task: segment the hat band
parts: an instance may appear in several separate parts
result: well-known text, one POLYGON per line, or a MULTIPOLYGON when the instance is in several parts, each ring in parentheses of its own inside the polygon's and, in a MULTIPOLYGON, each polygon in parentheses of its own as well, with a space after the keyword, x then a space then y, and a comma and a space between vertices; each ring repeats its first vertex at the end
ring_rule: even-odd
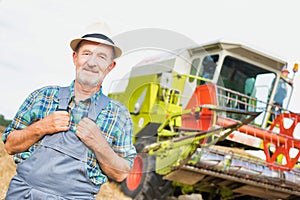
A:
POLYGON ((95 33, 93 34, 87 34, 81 37, 84 38, 91 37, 105 40, 113 44, 115 43, 108 37, 102 34, 99 34, 95 33))

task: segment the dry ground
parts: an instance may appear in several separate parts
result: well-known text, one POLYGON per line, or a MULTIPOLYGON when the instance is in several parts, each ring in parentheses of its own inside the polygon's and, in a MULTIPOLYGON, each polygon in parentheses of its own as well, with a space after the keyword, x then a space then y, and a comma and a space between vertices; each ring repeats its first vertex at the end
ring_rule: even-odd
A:
MULTIPOLYGON (((0 141, 0 193, 0 200, 4 200, 5 196, 10 180, 13 176, 15 173, 15 169, 16 165, 14 164, 12 156, 8 155, 4 149, 3 145, 4 146, 2 141, 0 141)), ((96 197, 97 200, 113 200, 117 199, 124 200, 131 200, 131 198, 127 197, 120 191, 119 186, 118 184, 112 182, 110 183, 111 182, 104 184, 101 188, 100 192, 96 197)), ((0 136, 2 136, 2 133, 4 129, 5 128, 0 126, 0 136)))
MULTIPOLYGON (((0 161, 1 159, 0 166, 0 175, 1 179, 0 184, 0 199, 4 199, 5 194, 10 180, 11 178, 15 173, 15 165, 13 161, 11 156, 8 155, 5 151, 3 147, 3 143, 4 142, 0 141, 0 161)), ((3 133, 4 128, 0 126, 0 134, 2 137, 2 131, 3 133)))

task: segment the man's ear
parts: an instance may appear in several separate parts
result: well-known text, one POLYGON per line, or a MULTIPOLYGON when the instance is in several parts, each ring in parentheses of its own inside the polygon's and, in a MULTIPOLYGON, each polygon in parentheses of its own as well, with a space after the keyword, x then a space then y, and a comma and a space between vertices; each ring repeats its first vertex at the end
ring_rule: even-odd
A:
POLYGON ((74 65, 75 64, 75 60, 77 56, 76 52, 74 51, 72 55, 73 61, 74 65))
POLYGON ((114 61, 109 65, 108 70, 109 73, 116 65, 116 62, 114 61))

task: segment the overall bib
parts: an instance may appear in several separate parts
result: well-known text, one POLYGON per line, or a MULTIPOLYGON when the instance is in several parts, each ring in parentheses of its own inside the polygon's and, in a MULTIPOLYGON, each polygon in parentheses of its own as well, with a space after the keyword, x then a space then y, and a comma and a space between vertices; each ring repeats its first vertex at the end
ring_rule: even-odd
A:
MULTIPOLYGON (((7 193, 6 200, 20 200, 24 199, 37 200, 55 200, 79 199, 82 200, 95 199, 93 196, 99 192, 100 187, 91 182, 88 176, 87 169, 87 148, 73 132, 69 131, 45 136, 41 141, 40 145, 32 154, 29 158, 17 165, 17 175, 12 179, 7 193)), ((91 103, 87 117, 95 121, 98 115, 106 106, 110 100, 109 98, 101 94, 99 99, 96 103, 91 103)), ((59 91, 59 110, 66 110, 69 102, 69 87, 62 87, 59 91)))

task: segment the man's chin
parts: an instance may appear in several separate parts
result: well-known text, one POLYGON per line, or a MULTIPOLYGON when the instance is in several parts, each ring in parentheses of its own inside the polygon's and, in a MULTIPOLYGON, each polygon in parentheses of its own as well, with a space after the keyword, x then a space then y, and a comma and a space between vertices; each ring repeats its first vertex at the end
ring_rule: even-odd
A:
POLYGON ((97 79, 98 80, 94 80, 90 78, 86 78, 84 79, 78 78, 77 81, 83 85, 90 86, 90 87, 94 87, 99 85, 103 82, 102 81, 97 79))

